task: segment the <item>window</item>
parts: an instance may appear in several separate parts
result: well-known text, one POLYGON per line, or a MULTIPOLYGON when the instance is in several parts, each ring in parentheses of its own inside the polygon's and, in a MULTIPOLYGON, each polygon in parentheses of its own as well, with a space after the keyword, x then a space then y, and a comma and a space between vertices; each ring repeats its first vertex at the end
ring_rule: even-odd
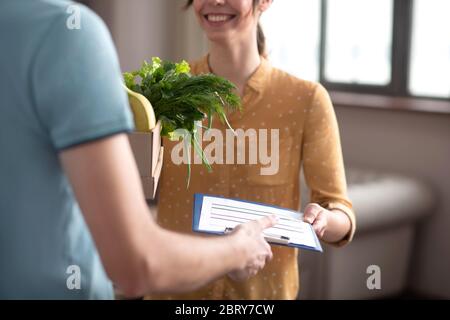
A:
POLYGON ((445 99, 450 99, 450 9, 450 0, 282 0, 274 1, 272 7, 261 17, 268 44, 269 57, 274 65, 304 79, 319 81, 330 89, 345 91, 401 96, 429 97, 445 99))
POLYGON ((450 97, 450 0, 414 0, 414 6, 412 36, 412 48, 411 53, 410 76, 408 89, 413 95, 444 97, 450 97))
POLYGON ((329 0, 326 13, 326 32, 324 54, 324 76, 327 81, 343 83, 357 83, 371 85, 388 85, 391 81, 392 30, 393 26, 393 0, 329 0))
POLYGON ((298 77, 309 80, 316 81, 319 79, 320 36, 320 16, 321 0, 278 0, 273 2, 272 7, 262 16, 261 21, 267 41, 267 49, 270 59, 274 66, 287 71, 298 77))

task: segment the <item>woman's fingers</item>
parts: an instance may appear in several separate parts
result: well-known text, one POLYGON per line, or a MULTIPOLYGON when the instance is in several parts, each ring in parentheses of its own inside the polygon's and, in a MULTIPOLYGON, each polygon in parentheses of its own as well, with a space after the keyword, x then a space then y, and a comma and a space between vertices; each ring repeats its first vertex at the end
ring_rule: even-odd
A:
POLYGON ((304 215, 304 221, 308 223, 312 224, 314 230, 317 235, 321 238, 323 237, 327 226, 327 222, 326 209, 323 208, 319 205, 315 203, 311 203, 305 208, 304 215))
POLYGON ((319 214, 323 209, 321 206, 315 203, 311 203, 307 205, 304 211, 304 215, 303 220, 308 223, 313 224, 315 220, 319 214))
POLYGON ((320 213, 316 218, 313 224, 313 228, 317 235, 321 238, 323 237, 327 223, 326 217, 324 213, 320 213))

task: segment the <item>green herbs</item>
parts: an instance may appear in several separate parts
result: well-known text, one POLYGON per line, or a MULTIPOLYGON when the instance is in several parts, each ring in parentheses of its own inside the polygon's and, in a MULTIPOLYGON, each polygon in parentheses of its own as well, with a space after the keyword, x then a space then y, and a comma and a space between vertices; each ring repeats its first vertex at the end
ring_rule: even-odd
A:
MULTIPOLYGON (((140 70, 124 73, 125 84, 129 89, 142 94, 150 101, 155 112, 156 120, 160 120, 162 125, 161 135, 166 136, 173 140, 184 139, 185 144, 191 144, 196 152, 201 158, 203 163, 210 172, 211 168, 199 144, 197 130, 200 121, 207 117, 208 121, 208 128, 211 128, 213 115, 217 117, 231 128, 227 120, 225 109, 240 110, 240 99, 234 92, 235 86, 227 80, 212 74, 204 74, 196 76, 190 74, 190 68, 187 62, 174 63, 154 57, 152 63, 144 62, 140 70), (140 84, 135 81, 140 78, 140 84)), ((188 186, 190 175, 190 159, 188 159, 188 186)))

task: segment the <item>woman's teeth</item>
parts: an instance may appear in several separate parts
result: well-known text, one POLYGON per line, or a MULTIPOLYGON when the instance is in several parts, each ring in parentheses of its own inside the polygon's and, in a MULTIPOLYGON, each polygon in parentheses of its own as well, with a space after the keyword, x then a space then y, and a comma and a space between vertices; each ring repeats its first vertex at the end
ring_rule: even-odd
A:
POLYGON ((233 17, 229 15, 207 15, 207 20, 213 22, 223 22, 231 19, 233 17))

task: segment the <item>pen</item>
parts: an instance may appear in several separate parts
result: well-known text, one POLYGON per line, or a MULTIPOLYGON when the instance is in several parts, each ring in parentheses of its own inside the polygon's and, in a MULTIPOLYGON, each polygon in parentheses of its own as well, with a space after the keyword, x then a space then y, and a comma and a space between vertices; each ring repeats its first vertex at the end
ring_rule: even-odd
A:
MULTIPOLYGON (((283 244, 288 245, 289 243, 290 238, 285 236, 276 235, 268 233, 264 233, 263 231, 264 237, 268 242, 272 243, 283 244)), ((226 227, 224 231, 224 234, 227 234, 233 231, 233 228, 229 227, 226 227)))

